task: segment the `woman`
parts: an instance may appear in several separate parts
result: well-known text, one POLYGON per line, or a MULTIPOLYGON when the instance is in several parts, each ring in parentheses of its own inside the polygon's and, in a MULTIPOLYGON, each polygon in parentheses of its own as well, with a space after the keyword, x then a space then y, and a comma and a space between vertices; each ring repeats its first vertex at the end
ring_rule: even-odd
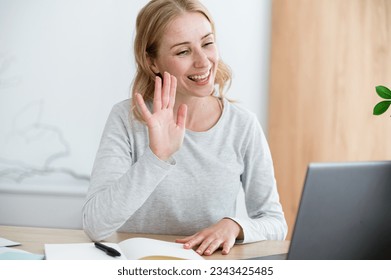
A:
POLYGON ((139 13, 136 25, 135 52, 137 71, 133 86, 132 98, 115 105, 105 127, 91 177, 91 184, 83 211, 83 223, 86 233, 94 240, 104 239, 116 231, 162 234, 171 234, 188 236, 176 241, 184 244, 184 248, 194 248, 199 254, 209 255, 221 247, 223 254, 227 254, 235 243, 245 243, 268 239, 285 239, 287 228, 277 192, 270 152, 262 130, 255 116, 224 98, 223 91, 231 76, 227 66, 220 60, 216 46, 214 24, 207 10, 196 0, 151 0, 139 13), (242 186, 244 190, 249 219, 235 218, 237 193, 242 186))

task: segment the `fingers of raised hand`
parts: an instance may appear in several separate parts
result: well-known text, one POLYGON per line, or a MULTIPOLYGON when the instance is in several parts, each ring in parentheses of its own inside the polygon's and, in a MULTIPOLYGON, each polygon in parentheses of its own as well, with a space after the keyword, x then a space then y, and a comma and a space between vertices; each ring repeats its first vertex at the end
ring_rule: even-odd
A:
POLYGON ((168 106, 171 108, 173 108, 175 103, 176 93, 177 84, 177 80, 175 76, 171 75, 170 89, 169 102, 168 106))
POLYGON ((136 93, 136 98, 138 106, 139 105, 143 119, 147 122, 150 119, 151 115, 151 114, 144 101, 144 100, 140 93, 136 93))
POLYGON ((160 77, 156 76, 155 80, 154 101, 154 112, 168 108, 173 108, 175 103, 176 89, 177 85, 177 81, 175 77, 167 72, 164 72, 163 77, 163 81, 160 77))
POLYGON ((163 85, 161 94, 162 98, 162 109, 164 109, 168 107, 170 99, 171 78, 171 76, 169 73, 165 72, 164 72, 163 79, 163 85))
POLYGON ((181 104, 178 109, 177 116, 177 126, 183 129, 185 128, 187 112, 187 105, 183 104, 181 104))
POLYGON ((154 112, 156 112, 162 109, 162 99, 161 101, 162 95, 162 79, 158 76, 156 76, 155 79, 154 99, 153 104, 153 108, 154 112))

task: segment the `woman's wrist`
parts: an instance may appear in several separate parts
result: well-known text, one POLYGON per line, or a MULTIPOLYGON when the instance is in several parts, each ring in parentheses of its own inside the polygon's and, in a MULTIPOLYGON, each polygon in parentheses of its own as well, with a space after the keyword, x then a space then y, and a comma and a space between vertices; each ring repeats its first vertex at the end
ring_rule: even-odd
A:
POLYGON ((244 238, 244 233, 242 228, 241 225, 234 220, 228 217, 226 217, 222 219, 224 219, 232 222, 232 224, 236 227, 237 227, 238 230, 236 234, 236 239, 241 240, 245 239, 244 238))

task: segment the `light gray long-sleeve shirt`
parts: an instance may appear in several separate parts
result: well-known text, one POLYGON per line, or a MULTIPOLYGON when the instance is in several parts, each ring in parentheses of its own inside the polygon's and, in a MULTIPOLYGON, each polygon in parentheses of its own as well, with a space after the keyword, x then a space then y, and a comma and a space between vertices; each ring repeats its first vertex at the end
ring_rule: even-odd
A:
POLYGON ((163 161, 157 158, 149 148, 148 131, 146 126, 133 118, 130 109, 130 99, 114 105, 107 121, 93 167, 90 185, 83 211, 83 224, 85 232, 93 240, 102 240, 116 231, 138 233, 191 235, 217 222, 223 218, 230 218, 238 223, 243 229, 244 237, 243 243, 269 239, 283 240, 287 233, 287 226, 278 195, 270 151, 266 139, 255 115, 240 106, 224 100, 223 112, 218 122, 206 132, 195 132, 186 130, 182 147, 173 156, 170 161, 163 161), (236 218, 236 201, 240 187, 244 190, 248 218, 236 218))

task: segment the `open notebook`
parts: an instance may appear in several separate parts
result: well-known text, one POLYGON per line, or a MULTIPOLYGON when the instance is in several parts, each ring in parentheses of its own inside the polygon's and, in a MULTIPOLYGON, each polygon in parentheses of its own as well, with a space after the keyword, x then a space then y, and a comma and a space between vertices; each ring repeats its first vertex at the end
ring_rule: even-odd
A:
POLYGON ((45 254, 47 260, 127 260, 169 260, 182 259, 203 260, 203 258, 194 251, 190 249, 184 249, 182 244, 146 238, 130 238, 117 244, 113 243, 102 243, 108 246, 115 249, 121 253, 121 257, 111 257, 101 250, 97 249, 93 243, 52 244, 45 244, 45 254))

